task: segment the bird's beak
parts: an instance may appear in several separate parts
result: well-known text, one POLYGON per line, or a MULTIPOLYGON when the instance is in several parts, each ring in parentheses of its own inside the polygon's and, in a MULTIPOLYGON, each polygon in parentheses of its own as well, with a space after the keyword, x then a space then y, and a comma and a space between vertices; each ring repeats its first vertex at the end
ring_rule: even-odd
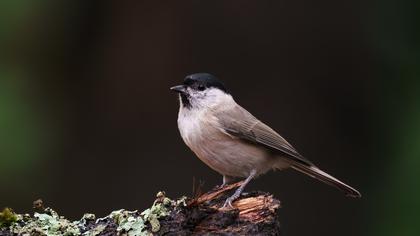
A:
POLYGON ((169 89, 171 90, 178 93, 186 93, 186 87, 183 85, 176 85, 178 86, 174 86, 169 89))

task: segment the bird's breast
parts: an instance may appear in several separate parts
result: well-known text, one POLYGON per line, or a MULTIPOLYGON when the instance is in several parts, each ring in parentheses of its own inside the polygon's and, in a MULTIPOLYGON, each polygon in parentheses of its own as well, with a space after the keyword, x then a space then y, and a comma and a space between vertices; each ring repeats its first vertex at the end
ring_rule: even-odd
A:
POLYGON ((220 135, 222 135, 218 127, 216 118, 210 114, 198 111, 186 111, 184 112, 180 112, 178 119, 178 125, 180 133, 184 141, 193 151, 197 153, 201 148, 204 148, 206 142, 213 140, 221 139, 220 135))
POLYGON ((257 169, 258 172, 262 173, 270 169, 270 163, 272 158, 267 151, 249 143, 233 137, 223 131, 218 122, 217 118, 209 114, 187 111, 186 113, 180 112, 178 119, 178 125, 182 138, 189 148, 206 164, 221 174, 226 175, 242 177, 246 177, 252 169, 257 169))

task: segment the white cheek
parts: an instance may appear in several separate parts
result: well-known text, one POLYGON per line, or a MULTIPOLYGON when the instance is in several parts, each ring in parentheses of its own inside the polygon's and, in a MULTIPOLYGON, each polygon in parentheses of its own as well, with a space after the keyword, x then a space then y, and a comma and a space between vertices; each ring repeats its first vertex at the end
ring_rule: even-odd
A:
POLYGON ((198 94, 198 98, 197 100, 199 104, 203 107, 206 107, 211 108, 216 106, 225 105, 225 103, 231 103, 233 100, 231 96, 220 90, 215 88, 211 88, 207 90, 198 94))

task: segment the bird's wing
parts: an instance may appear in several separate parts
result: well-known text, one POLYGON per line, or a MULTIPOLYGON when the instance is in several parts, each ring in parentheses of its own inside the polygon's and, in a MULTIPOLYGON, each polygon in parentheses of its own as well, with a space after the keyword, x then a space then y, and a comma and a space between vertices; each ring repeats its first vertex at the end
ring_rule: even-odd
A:
POLYGON ((287 158, 292 161, 295 161, 302 164, 312 166, 312 163, 297 152, 294 147, 290 144, 282 137, 267 125, 263 123, 239 105, 236 105, 235 108, 218 112, 216 113, 223 130, 229 134, 229 135, 249 141, 258 145, 262 145, 270 150, 283 154, 282 156, 287 158))

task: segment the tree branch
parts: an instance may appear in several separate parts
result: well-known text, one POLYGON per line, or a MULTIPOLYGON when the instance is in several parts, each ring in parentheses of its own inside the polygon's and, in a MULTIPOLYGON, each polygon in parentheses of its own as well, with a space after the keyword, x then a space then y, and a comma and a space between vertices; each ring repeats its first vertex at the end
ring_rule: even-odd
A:
POLYGON ((151 208, 147 209, 142 212, 122 210, 115 211, 105 217, 97 219, 93 214, 86 214, 78 221, 70 221, 60 216, 50 208, 43 208, 39 201, 34 202, 38 210, 33 216, 11 213, 9 209, 5 209, 4 214, 8 216, 2 218, 0 212, 0 236, 19 235, 87 235, 91 236, 102 235, 126 235, 131 236, 154 235, 280 235, 280 225, 277 218, 280 202, 271 195, 263 192, 253 192, 244 194, 237 200, 233 204, 234 209, 222 208, 225 199, 242 183, 240 182, 220 188, 215 189, 192 199, 183 197, 175 201, 167 198, 163 192, 158 193, 157 198, 151 208))

